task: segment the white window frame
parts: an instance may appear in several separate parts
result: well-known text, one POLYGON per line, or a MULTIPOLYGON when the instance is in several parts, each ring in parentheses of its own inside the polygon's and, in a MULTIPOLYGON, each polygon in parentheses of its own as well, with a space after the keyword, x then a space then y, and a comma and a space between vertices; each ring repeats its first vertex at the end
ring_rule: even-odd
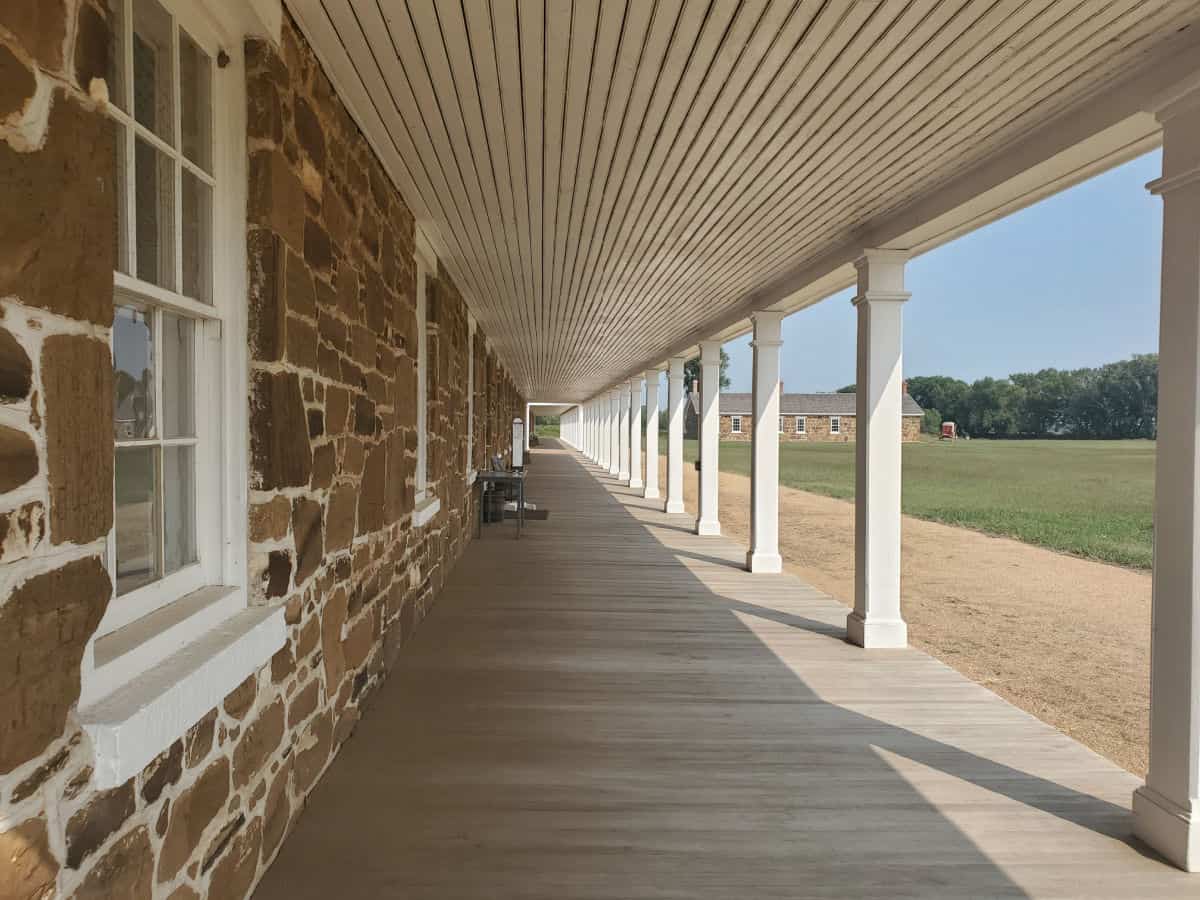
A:
POLYGON ((738 415, 731 415, 731 434, 742 434, 741 425, 742 416, 738 415))
MULTIPOLYGON (((212 58, 212 175, 201 179, 212 185, 211 306, 115 271, 114 303, 133 297, 160 310, 179 313, 196 320, 195 378, 197 547, 199 562, 154 583, 113 598, 84 654, 78 716, 96 751, 93 784, 100 789, 119 785, 144 767, 250 674, 258 670, 286 642, 283 605, 248 607, 247 583, 248 409, 246 203, 247 193, 246 104, 243 46, 246 33, 278 34, 279 21, 270 22, 241 0, 157 0, 173 18, 172 58, 176 145, 180 145, 179 28, 212 58), (224 50, 225 66, 216 62, 224 50)), ((110 103, 108 112, 121 124, 126 143, 126 225, 134 235, 133 141, 150 133, 132 121, 132 0, 114 0, 121 5, 126 39, 121 42, 128 113, 110 103)), ((180 285, 182 232, 175 213, 176 285, 180 285)), ((181 168, 175 168, 175 210, 182 209, 181 168)), ((108 537, 108 566, 115 566, 115 523, 108 537)), ((161 150, 167 145, 153 135, 147 141, 161 150)), ((200 170, 183 162, 194 175, 200 170)))
POLYGON ((474 454, 475 372, 475 345, 477 325, 475 318, 468 312, 468 372, 467 395, 467 426, 466 459, 465 471, 467 485, 473 485, 477 479, 478 473, 473 464, 474 454))
POLYGON ((436 253, 422 230, 418 226, 415 239, 416 277, 417 378, 416 427, 418 444, 415 471, 415 503, 411 521, 414 527, 422 527, 432 520, 440 509, 440 498, 428 493, 428 336, 427 332, 428 282, 431 273, 436 274, 438 265, 436 253))
POLYGON ((795 416, 795 434, 806 434, 806 416, 795 416))
POLYGON ((841 416, 830 416, 830 434, 841 434, 841 416))

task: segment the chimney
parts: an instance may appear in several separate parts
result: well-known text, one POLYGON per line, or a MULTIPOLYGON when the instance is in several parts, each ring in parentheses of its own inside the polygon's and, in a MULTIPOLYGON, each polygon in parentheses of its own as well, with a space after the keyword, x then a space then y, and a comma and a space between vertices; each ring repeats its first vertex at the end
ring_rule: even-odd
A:
POLYGON ((902 383, 902 391, 903 395, 908 395, 908 382, 906 378, 902 383))
POLYGON ((784 381, 781 379, 779 383, 779 393, 782 398, 784 391, 784 381))

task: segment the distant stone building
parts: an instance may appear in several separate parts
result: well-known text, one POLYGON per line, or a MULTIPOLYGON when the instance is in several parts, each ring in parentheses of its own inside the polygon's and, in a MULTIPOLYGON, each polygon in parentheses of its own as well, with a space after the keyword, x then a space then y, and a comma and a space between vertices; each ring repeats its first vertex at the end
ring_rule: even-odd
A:
MULTIPOLYGON (((849 442, 856 438, 856 393, 784 393, 780 405, 780 439, 791 441, 849 442)), ((753 395, 749 393, 720 393, 719 398, 720 440, 750 440, 753 420, 753 395)), ((902 413, 902 441, 909 442, 918 440, 923 409, 905 392, 902 413)), ((685 409, 685 437, 696 438, 698 433, 699 393, 691 391, 685 409)))

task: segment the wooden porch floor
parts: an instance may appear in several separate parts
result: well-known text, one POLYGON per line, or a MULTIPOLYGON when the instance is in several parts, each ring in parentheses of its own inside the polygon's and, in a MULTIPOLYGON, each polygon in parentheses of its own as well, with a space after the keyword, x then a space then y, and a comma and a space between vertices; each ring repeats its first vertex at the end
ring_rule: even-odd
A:
POLYGON ((260 898, 765 898, 1035 897, 1132 898, 1200 896, 1200 877, 1177 872, 1131 842, 1128 807, 1138 779, 917 650, 866 652, 843 642, 846 608, 791 576, 752 576, 741 570, 745 550, 722 538, 696 538, 684 516, 667 516, 566 449, 537 450, 528 495, 551 514, 515 542, 509 524, 489 527, 467 552, 354 735, 328 771, 256 895, 260 898))

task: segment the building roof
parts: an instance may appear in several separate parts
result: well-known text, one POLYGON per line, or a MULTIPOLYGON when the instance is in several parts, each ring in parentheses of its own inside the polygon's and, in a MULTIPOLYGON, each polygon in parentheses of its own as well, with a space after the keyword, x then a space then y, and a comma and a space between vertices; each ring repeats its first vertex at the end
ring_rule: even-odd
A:
MULTIPOLYGON (((854 416, 856 412, 856 393, 784 393, 781 398, 780 415, 820 416, 829 415, 844 416, 854 416)), ((719 414, 724 415, 751 415, 753 411, 753 395, 749 393, 732 393, 722 392, 719 396, 719 414)), ((922 416, 923 410, 910 395, 904 394, 902 416, 922 416)), ((698 412, 698 394, 693 391, 688 395, 694 412, 698 412)))

